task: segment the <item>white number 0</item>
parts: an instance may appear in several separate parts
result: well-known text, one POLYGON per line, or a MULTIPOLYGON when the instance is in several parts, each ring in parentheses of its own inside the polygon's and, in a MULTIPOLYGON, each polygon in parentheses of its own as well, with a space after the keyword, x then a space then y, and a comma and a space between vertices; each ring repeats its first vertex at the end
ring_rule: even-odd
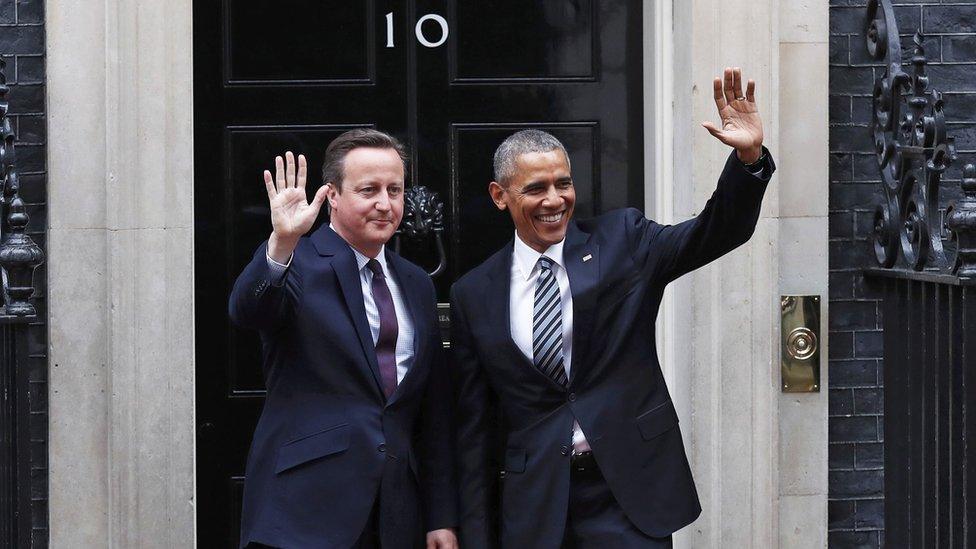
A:
MULTIPOLYGON (((449 26, 445 18, 436 14, 427 14, 420 18, 415 25, 415 33, 417 41, 422 45, 429 48, 435 48, 440 46, 445 43, 449 35, 449 26), (433 20, 441 27, 441 37, 436 41, 429 41, 424 34, 422 26, 424 22, 429 20, 433 20)), ((386 48, 394 48, 393 11, 386 14, 387 32, 386 48)))
POLYGON ((418 42, 429 48, 434 48, 439 46, 446 42, 449 34, 448 24, 445 18, 439 15, 433 14, 427 14, 419 19, 415 27, 415 32, 418 42), (432 20, 437 22, 441 28, 441 36, 439 40, 435 42, 428 41, 424 35, 422 28, 423 23, 428 20, 432 20))

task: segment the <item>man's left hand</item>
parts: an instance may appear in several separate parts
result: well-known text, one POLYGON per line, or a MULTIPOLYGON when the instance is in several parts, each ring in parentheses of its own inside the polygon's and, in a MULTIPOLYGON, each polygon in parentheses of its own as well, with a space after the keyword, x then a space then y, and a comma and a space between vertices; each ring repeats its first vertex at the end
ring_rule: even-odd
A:
POLYGON ((728 67, 724 70, 724 79, 716 77, 713 82, 714 99, 722 124, 721 130, 711 122, 703 122, 702 125, 714 136, 724 143, 736 149, 739 159, 744 163, 749 164, 758 161, 762 151, 763 133, 762 124, 755 101, 755 83, 752 79, 748 80, 745 96, 742 91, 741 69, 728 67))
POLYGON ((426 549, 458 549, 458 544, 454 529, 439 529, 428 532, 426 538, 426 549))

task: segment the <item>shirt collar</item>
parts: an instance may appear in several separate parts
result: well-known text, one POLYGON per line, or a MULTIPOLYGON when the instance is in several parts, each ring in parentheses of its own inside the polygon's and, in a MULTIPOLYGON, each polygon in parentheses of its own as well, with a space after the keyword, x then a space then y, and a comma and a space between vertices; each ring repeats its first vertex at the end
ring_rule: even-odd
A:
POLYGON ((540 257, 544 255, 551 259, 556 264, 564 268, 563 263, 563 246, 566 238, 551 246, 541 254, 523 242, 516 231, 514 249, 514 264, 524 278, 528 280, 536 266, 540 257))
MULTIPOLYGON (((356 259, 359 271, 363 270, 370 259, 355 248, 350 245, 350 247, 356 259)), ((385 255, 385 243, 381 248, 376 258, 375 258, 380 264, 384 273, 389 277, 389 271, 385 255)), ((335 230, 331 223, 329 226, 333 231, 335 230)))

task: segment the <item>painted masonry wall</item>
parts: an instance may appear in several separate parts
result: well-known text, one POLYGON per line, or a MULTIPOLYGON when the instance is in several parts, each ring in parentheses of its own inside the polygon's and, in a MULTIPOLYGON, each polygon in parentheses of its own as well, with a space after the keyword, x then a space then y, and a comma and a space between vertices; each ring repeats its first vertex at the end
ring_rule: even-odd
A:
MULTIPOLYGON (((21 184, 21 195, 27 203, 30 217, 29 234, 46 252, 46 170, 45 37, 43 0, 0 0, 0 49, 7 64, 5 73, 10 90, 10 119, 17 138, 15 146, 21 184)), ((31 476, 29 480, 32 503, 32 548, 48 547, 48 486, 47 453, 48 428, 47 381, 47 332, 46 267, 42 266, 36 271, 34 300, 40 320, 29 327, 29 357, 27 361, 30 388, 31 476)))
MULTIPOLYGON (((874 208, 880 197, 877 170, 867 127, 871 119, 871 94, 874 78, 883 74, 883 66, 869 64, 861 30, 867 1, 830 0, 830 89, 829 108, 830 131, 829 264, 830 329, 829 384, 829 547, 880 547, 884 544, 883 459, 883 380, 880 285, 865 280, 859 270, 875 264, 870 241, 874 208)), ((913 34, 920 26, 927 36, 924 43, 929 65, 930 86, 945 92, 950 135, 954 136, 960 157, 943 182, 944 203, 957 197, 961 166, 976 159, 976 1, 894 1, 904 57, 913 55, 913 34)))

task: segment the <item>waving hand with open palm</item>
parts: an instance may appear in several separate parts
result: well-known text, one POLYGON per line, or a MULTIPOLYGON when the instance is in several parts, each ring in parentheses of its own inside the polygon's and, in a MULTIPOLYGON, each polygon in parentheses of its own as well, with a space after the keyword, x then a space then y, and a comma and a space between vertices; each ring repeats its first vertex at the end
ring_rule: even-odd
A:
POLYGON ((741 69, 728 67, 724 70, 724 79, 716 77, 713 82, 714 99, 722 124, 720 129, 711 122, 701 123, 711 134, 724 143, 736 149, 740 160, 747 164, 755 162, 759 159, 762 153, 763 132, 762 123, 755 101, 755 83, 752 79, 748 80, 745 95, 743 95, 741 69))
POLYGON ((268 244, 268 255, 274 260, 280 263, 287 263, 301 236, 309 231, 318 215, 326 198, 326 186, 320 187, 313 198, 312 203, 308 202, 306 193, 307 163, 303 154, 298 155, 297 174, 295 158, 292 152, 287 151, 284 160, 280 155, 275 158, 276 173, 273 179, 269 170, 264 170, 264 180, 268 194, 273 231, 268 244))

